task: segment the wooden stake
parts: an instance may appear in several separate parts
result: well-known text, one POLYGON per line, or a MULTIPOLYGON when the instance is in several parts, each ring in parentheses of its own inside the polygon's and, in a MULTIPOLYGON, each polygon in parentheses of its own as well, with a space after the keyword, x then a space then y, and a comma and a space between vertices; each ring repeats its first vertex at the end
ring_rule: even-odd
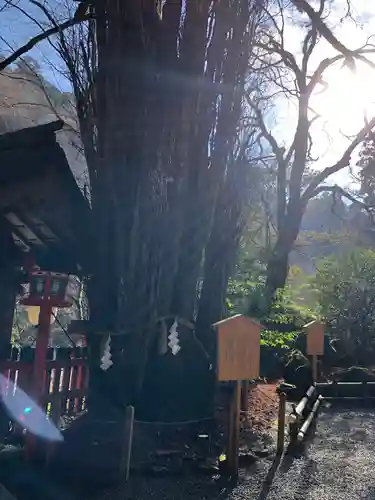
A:
POLYGON ((248 402, 250 387, 250 382, 248 381, 243 381, 242 386, 241 408, 242 411, 247 413, 249 409, 248 406, 248 402))
POLYGON ((279 400, 278 423, 277 446, 277 454, 280 455, 282 454, 284 450, 285 428, 285 420, 286 398, 286 394, 282 392, 279 395, 279 400))
POLYGON ((315 383, 317 382, 318 378, 318 360, 317 355, 312 355, 312 369, 313 379, 315 383))
POLYGON ((241 381, 234 382, 230 406, 230 408, 228 438, 227 455, 228 471, 232 481, 236 482, 238 478, 238 465, 239 443, 240 419, 241 395, 241 388, 242 384, 241 381))
POLYGON ((132 442, 133 438, 134 416, 135 410, 133 406, 129 405, 126 409, 123 440, 122 454, 120 462, 120 481, 123 481, 125 478, 126 483, 129 479, 131 458, 132 442))
POLYGON ((231 389, 229 405, 228 410, 228 420, 227 443, 227 465, 226 470, 229 476, 233 468, 233 444, 234 430, 233 432, 234 426, 234 395, 235 391, 233 382, 231 384, 231 389))

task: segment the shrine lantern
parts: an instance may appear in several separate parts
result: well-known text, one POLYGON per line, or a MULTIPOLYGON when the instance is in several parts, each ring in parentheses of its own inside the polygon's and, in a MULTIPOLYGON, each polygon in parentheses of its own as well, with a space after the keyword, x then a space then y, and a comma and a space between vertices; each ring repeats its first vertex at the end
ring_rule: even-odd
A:
MULTIPOLYGON (((79 293, 79 287, 77 281, 69 275, 47 271, 43 271, 34 267, 29 274, 29 285, 27 293, 21 300, 21 304, 28 306, 39 306, 38 330, 35 345, 35 353, 31 389, 31 395, 33 400, 34 408, 43 404, 43 399, 45 396, 46 357, 50 334, 51 317, 54 316, 53 311, 54 308, 63 308, 72 306, 75 298, 79 293)), ((36 447, 35 437, 32 433, 28 432, 26 436, 25 451, 27 457, 31 457, 35 453, 36 447)), ((33 407, 29 411, 33 413, 33 407)))
POLYGON ((74 304, 74 298, 79 294, 79 288, 75 279, 66 274, 37 270, 32 270, 29 275, 29 287, 28 291, 21 302, 23 305, 36 306, 40 306, 48 302, 49 306, 61 308, 70 307, 74 304))

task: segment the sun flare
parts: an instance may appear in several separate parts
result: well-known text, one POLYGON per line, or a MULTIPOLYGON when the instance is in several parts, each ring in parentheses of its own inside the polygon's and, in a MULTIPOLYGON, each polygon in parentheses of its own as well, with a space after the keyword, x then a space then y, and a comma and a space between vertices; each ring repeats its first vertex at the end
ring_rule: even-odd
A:
POLYGON ((356 133, 363 125, 364 121, 364 117, 371 118, 375 113, 375 69, 362 62, 357 62, 355 71, 351 71, 349 68, 339 65, 332 68, 326 72, 324 80, 328 87, 320 93, 318 92, 311 98, 311 107, 331 129, 332 126, 346 134, 356 133))

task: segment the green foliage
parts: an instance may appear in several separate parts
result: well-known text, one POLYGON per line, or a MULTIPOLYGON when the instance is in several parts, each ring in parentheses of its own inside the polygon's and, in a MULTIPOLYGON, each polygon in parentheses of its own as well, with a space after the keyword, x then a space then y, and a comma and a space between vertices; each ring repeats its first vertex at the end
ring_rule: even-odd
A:
POLYGON ((293 349, 298 338, 302 331, 303 326, 311 320, 316 318, 314 311, 302 304, 298 304, 295 299, 295 294, 298 294, 297 289, 287 286, 283 290, 279 291, 277 296, 269 311, 265 312, 260 319, 266 328, 262 333, 262 344, 274 347, 293 349))
MULTIPOLYGON (((227 308, 229 314, 245 314, 259 320, 265 327, 262 331, 261 345, 279 349, 293 349, 298 336, 302 330, 302 326, 316 317, 313 311, 305 305, 306 287, 309 287, 308 280, 302 270, 296 266, 291 266, 288 284, 285 289, 279 292, 276 299, 270 309, 267 305, 265 284, 267 264, 270 250, 272 246, 272 230, 267 237, 267 231, 260 232, 257 224, 255 229, 248 228, 242 240, 237 265, 234 273, 229 282, 227 296, 227 308)), ((266 225, 265 218, 262 223, 266 225)), ((248 224, 251 226, 253 220, 248 224)))
POLYGON ((375 350, 375 252, 368 249, 356 248, 355 250, 328 257, 319 261, 317 267, 318 271, 313 283, 320 312, 326 319, 331 336, 335 343, 335 347, 342 356, 351 357, 353 363, 366 363, 373 357, 375 350))
POLYGON ((344 222, 348 214, 348 209, 344 202, 340 198, 336 198, 331 195, 331 193, 324 193, 318 197, 314 198, 309 202, 302 222, 301 229, 302 231, 313 232, 317 234, 322 233, 331 234, 345 230, 345 226, 344 222))
POLYGON ((359 156, 359 160, 357 164, 360 168, 359 177, 360 175, 361 186, 360 191, 363 196, 368 204, 373 206, 375 203, 375 139, 373 134, 370 134, 366 139, 363 144, 359 156))
POLYGON ((27 314, 26 309, 21 306, 17 304, 14 312, 13 321, 12 332, 12 336, 11 340, 13 345, 19 346, 23 344, 22 338, 22 334, 30 325, 27 314))
MULTIPOLYGON (((227 299, 228 310, 230 314, 244 314, 257 319, 266 327, 262 331, 261 344, 265 346, 286 349, 292 349, 298 337, 302 330, 303 325, 316 318, 316 313, 308 307, 296 301, 296 296, 300 295, 300 291, 304 285, 296 287, 287 286, 284 290, 278 292, 277 298, 269 309, 266 309, 264 278, 260 273, 257 278, 244 281, 238 280, 230 280, 227 299)), ((249 273, 251 276, 251 269, 249 273)))
POLYGON ((321 259, 317 264, 317 275, 313 281, 322 313, 327 317, 332 317, 338 314, 346 308, 348 299, 353 297, 353 295, 364 297, 369 292, 375 291, 375 252, 367 249, 358 248, 350 252, 346 252, 321 259))

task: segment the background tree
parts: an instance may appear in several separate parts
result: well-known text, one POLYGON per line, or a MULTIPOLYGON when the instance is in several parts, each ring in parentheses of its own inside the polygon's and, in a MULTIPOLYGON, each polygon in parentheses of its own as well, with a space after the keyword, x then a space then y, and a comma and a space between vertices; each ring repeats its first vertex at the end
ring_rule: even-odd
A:
POLYGON ((331 35, 327 34, 328 27, 322 25, 322 18, 327 3, 322 0, 318 11, 314 13, 301 2, 313 20, 301 29, 304 33, 301 43, 301 57, 299 62, 294 54, 288 51, 285 45, 285 33, 287 22, 288 8, 280 4, 277 11, 266 11, 270 28, 263 30, 260 42, 256 45, 263 50, 261 68, 269 68, 269 78, 275 89, 272 95, 274 102, 280 102, 279 94, 285 99, 295 103, 297 107, 297 118, 295 130, 289 144, 279 142, 268 125, 265 115, 253 101, 250 88, 247 96, 248 104, 256 113, 255 125, 261 130, 262 141, 268 143, 277 165, 277 238, 268 264, 267 287, 269 297, 273 296, 276 290, 283 287, 287 279, 289 255, 298 236, 303 215, 310 199, 325 191, 333 191, 339 196, 350 195, 337 186, 329 186, 325 184, 329 177, 350 165, 352 154, 375 124, 375 118, 368 121, 349 144, 335 163, 316 172, 310 169, 315 161, 311 153, 314 142, 314 132, 313 123, 319 118, 312 109, 314 93, 322 89, 324 74, 330 67, 357 57, 363 60, 368 48, 342 52, 335 56, 321 60, 317 65, 313 65, 312 58, 320 38, 320 28, 325 39, 331 35))
POLYGON ((352 251, 344 252, 323 259, 317 264, 318 272, 313 282, 321 313, 326 319, 330 335, 338 355, 338 360, 346 365, 354 364, 366 366, 371 365, 374 357, 375 339, 374 317, 375 313, 375 252, 371 250, 358 248, 352 251))
POLYGON ((363 197, 366 204, 370 207, 375 207, 375 138, 373 134, 369 134, 363 143, 360 153, 360 157, 357 164, 360 168, 359 172, 360 192, 363 197))

